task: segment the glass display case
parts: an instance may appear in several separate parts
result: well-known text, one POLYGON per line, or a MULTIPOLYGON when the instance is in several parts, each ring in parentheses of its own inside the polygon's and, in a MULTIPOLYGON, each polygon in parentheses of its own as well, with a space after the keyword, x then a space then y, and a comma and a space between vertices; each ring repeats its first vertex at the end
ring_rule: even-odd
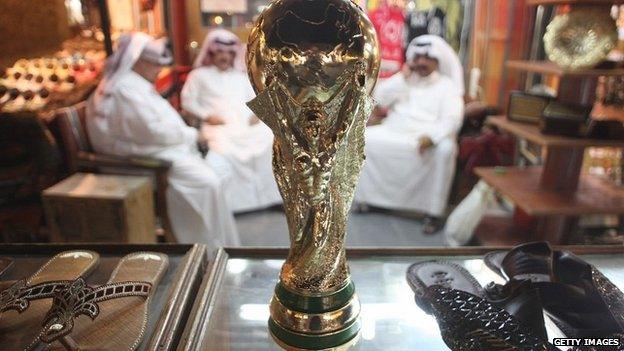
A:
POLYGON ((179 341, 191 307, 196 296, 206 265, 206 247, 198 244, 192 245, 170 244, 148 245, 95 244, 2 244, 0 248, 0 257, 11 258, 13 263, 2 276, 2 280, 10 281, 24 278, 32 274, 54 255, 60 252, 68 250, 91 250, 100 254, 100 261, 98 266, 86 279, 87 283, 93 285, 105 284, 120 258, 130 253, 142 251, 152 251, 166 253, 169 259, 169 266, 158 287, 150 304, 148 322, 145 337, 137 350, 174 350, 179 341))
MULTIPOLYGON (((483 285, 492 281, 501 282, 501 278, 487 268, 482 260, 483 254, 496 248, 480 248, 388 249, 346 249, 352 277, 362 306, 361 315, 361 331, 355 343, 349 350, 365 351, 376 350, 448 350, 441 338, 436 320, 421 310, 414 302, 414 296, 405 279, 405 273, 409 265, 418 261, 436 259, 456 262, 466 268, 483 285)), ((255 350, 282 350, 268 333, 269 303, 287 250, 283 249, 225 249, 219 252, 204 280, 178 350, 220 350, 224 351, 255 350)), ((565 247, 580 255, 599 269, 620 288, 624 288, 624 247, 580 247, 565 247)), ((556 336, 552 326, 547 325, 550 337, 556 336)))

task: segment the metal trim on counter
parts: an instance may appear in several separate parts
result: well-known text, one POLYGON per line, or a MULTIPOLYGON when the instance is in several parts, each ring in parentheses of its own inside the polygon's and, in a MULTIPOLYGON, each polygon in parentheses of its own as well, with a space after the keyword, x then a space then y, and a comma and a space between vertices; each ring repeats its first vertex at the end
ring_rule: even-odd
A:
POLYGON ((147 350, 174 350, 180 339, 182 331, 190 314, 192 306, 196 296, 199 291, 203 276, 207 265, 206 250, 205 246, 196 244, 189 251, 186 255, 185 262, 179 269, 177 282, 169 291, 167 303, 162 313, 154 333, 147 344, 147 350))
MULTIPOLYGON (((383 256, 449 256, 472 255, 479 255, 498 250, 509 250, 512 246, 468 246, 464 247, 382 247, 378 248, 362 247, 346 248, 347 257, 359 258, 357 257, 383 256)), ((285 258, 288 253, 288 248, 280 247, 229 247, 223 249, 227 255, 233 258, 285 258)), ((588 254, 611 254, 624 253, 624 246, 608 245, 552 245, 553 250, 567 250, 579 255, 588 254)))
POLYGON ((187 350, 198 350, 200 346, 199 344, 203 339, 204 334, 207 329, 207 324, 210 318, 218 291, 219 284, 225 272, 229 256, 225 249, 221 248, 217 252, 206 273, 199 290, 198 295, 188 319, 187 324, 180 342, 177 349, 178 351, 187 350))

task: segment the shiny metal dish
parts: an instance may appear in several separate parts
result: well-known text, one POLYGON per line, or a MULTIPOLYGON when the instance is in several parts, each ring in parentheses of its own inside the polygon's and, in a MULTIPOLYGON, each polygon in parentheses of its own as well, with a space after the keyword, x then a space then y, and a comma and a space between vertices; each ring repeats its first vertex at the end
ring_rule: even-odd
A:
POLYGON ((548 58, 563 68, 575 70, 592 67, 604 60, 617 43, 617 28, 614 20, 610 15, 609 9, 604 7, 578 7, 567 13, 556 16, 547 27, 544 37, 544 48, 548 58))

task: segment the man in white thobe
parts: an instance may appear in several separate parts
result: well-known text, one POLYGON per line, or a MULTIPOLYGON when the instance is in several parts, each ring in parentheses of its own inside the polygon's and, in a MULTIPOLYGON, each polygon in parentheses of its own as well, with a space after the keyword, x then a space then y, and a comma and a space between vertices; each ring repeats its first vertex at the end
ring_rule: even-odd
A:
POLYGON ((231 186, 227 188, 227 196, 235 212, 249 211, 264 208, 282 203, 272 170, 271 160, 273 136, 271 130, 255 116, 245 103, 256 97, 246 74, 242 60, 242 46, 236 35, 224 29, 215 29, 208 34, 194 65, 195 69, 190 73, 181 94, 182 108, 202 121, 202 132, 208 141, 209 154, 215 153, 224 157, 232 168, 232 178, 231 186))
POLYGON ((229 172, 226 164, 217 160, 203 160, 196 145, 205 141, 203 136, 194 128, 187 126, 174 108, 158 94, 153 84, 163 66, 171 63, 171 57, 163 40, 155 40, 142 32, 121 36, 116 52, 108 59, 103 78, 95 92, 88 101, 87 114, 87 127, 94 149, 101 153, 124 156, 136 155, 157 157, 172 161, 167 192, 168 211, 176 239, 183 243, 204 243, 213 249, 223 246, 239 246, 239 240, 232 214, 223 191, 229 172))
POLYGON ((451 47, 439 37, 426 35, 415 38, 410 44, 406 53, 406 66, 404 70, 379 83, 374 95, 379 107, 387 110, 387 116, 380 125, 366 127, 365 161, 354 201, 384 208, 419 212, 426 215, 424 230, 428 234, 436 231, 438 218, 444 214, 454 173, 457 149, 456 135, 462 123, 463 109, 463 72, 458 59, 451 47))

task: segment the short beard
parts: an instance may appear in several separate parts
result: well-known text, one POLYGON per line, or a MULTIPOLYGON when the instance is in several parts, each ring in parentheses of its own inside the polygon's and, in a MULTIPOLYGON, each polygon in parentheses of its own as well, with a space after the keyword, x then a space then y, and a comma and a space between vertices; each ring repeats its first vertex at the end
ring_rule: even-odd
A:
POLYGON ((220 65, 222 64, 216 64, 215 62, 215 65, 218 69, 222 71, 226 71, 234 67, 233 66, 233 65, 229 63, 226 65, 227 64, 220 65))
POLYGON ((430 71, 426 71, 416 70, 416 72, 420 77, 424 78, 430 76, 434 71, 435 70, 430 71))

